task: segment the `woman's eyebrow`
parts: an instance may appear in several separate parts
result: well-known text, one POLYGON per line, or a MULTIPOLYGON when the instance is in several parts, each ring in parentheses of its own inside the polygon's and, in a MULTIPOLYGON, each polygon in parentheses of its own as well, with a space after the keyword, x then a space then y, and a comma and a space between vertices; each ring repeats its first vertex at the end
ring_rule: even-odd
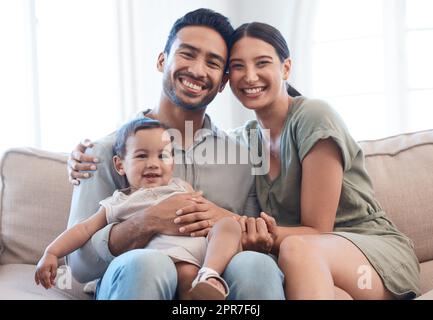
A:
POLYGON ((272 60, 274 59, 270 56, 266 55, 264 55, 256 57, 253 59, 258 60, 263 58, 267 58, 272 60))

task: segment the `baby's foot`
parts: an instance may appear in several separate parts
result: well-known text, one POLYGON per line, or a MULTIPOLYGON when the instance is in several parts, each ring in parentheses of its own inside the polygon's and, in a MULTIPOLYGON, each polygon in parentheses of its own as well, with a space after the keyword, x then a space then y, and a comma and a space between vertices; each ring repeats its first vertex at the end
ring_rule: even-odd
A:
POLYGON ((209 268, 202 268, 199 272, 196 279, 192 282, 192 289, 190 290, 191 298, 194 300, 225 300, 228 295, 228 287, 223 278, 215 271, 209 268))
POLYGON ((206 281, 208 282, 218 290, 222 293, 220 294, 226 295, 227 293, 225 288, 222 282, 216 278, 211 277, 213 278, 208 278, 206 281))

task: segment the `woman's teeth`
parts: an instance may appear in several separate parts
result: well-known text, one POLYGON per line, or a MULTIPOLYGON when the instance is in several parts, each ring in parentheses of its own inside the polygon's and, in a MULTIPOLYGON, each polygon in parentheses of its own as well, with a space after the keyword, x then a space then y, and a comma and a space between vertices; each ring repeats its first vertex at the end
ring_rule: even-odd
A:
POLYGON ((257 88, 251 88, 243 89, 244 92, 248 94, 256 94, 263 91, 264 89, 263 87, 259 87, 257 88))

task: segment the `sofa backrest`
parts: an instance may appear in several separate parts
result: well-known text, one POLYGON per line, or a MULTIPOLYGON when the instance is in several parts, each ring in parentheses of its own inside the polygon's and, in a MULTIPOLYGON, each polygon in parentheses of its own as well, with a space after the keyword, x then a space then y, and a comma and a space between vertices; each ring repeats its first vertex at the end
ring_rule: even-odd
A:
MULTIPOLYGON (((67 155, 28 148, 8 150, 3 156, 0 169, 0 264, 13 263, 36 263, 47 245, 61 232, 66 228, 70 206, 72 187, 67 180, 66 167, 67 155)), ((388 215, 398 228, 414 241, 416 253, 420 262, 433 260, 433 130, 400 135, 378 140, 359 142, 366 156, 366 167, 371 177, 377 198, 388 215)))
POLYGON ((67 155, 28 148, 10 149, 3 156, 0 165, 1 188, 0 201, 0 264, 15 263, 22 263, 35 264, 39 259, 47 245, 66 228, 69 212, 72 188, 67 179, 66 165, 67 155))
POLYGON ((359 142, 366 156, 366 167, 372 180, 376 196, 389 217, 401 231, 411 238, 414 242, 416 254, 420 262, 433 259, 433 130, 398 135, 378 140, 359 142))

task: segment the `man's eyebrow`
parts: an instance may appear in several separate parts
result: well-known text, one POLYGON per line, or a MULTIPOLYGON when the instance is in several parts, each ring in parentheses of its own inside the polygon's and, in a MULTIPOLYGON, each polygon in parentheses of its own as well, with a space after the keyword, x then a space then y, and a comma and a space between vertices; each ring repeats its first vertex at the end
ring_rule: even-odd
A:
MULTIPOLYGON (((201 51, 200 49, 189 44, 183 43, 179 45, 179 49, 187 49, 195 52, 196 53, 200 52, 201 51)), ((221 56, 215 53, 214 53, 211 52, 206 54, 212 59, 215 59, 219 61, 223 64, 225 64, 225 59, 221 56)))
POLYGON ((197 52, 201 51, 197 48, 191 45, 184 43, 183 43, 179 45, 179 49, 187 49, 191 50, 195 52, 197 52))

